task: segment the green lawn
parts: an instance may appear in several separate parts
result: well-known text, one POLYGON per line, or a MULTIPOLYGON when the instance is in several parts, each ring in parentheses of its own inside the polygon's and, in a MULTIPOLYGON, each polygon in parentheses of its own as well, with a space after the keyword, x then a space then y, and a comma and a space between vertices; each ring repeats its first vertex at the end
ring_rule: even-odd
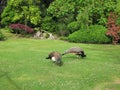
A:
POLYGON ((41 40, 18 38, 16 39, 10 39, 6 41, 1 41, 0 44, 0 90, 120 90, 120 45, 108 45, 88 44, 84 44, 70 43, 58 40, 41 40), (65 55, 62 59, 64 63, 63 66, 60 67, 54 64, 49 60, 45 59, 49 52, 54 51, 64 52, 67 49, 74 46, 79 46, 84 49, 87 56, 87 57, 83 59, 81 58, 78 59, 75 55, 71 54, 65 55))

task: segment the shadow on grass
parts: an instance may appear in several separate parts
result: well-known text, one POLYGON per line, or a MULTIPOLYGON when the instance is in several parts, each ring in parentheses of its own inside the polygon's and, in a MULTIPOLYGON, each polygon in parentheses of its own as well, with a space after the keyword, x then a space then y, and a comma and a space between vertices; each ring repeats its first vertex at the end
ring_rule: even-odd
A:
MULTIPOLYGON (((23 89, 19 87, 14 80, 12 80, 8 73, 9 72, 6 72, 0 71, 2 74, 0 74, 0 79, 4 77, 5 79, 6 77, 6 80, 18 90, 22 90, 23 89)), ((3 85, 3 87, 4 87, 4 86, 3 85)))

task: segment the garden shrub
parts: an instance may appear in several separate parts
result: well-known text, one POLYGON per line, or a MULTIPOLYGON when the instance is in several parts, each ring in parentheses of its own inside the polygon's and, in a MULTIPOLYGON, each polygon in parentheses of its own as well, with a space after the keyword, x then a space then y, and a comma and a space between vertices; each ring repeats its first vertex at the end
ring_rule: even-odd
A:
POLYGON ((10 27, 11 30, 12 28, 11 32, 16 33, 20 34, 19 33, 21 34, 32 33, 35 31, 33 29, 28 26, 21 24, 17 23, 19 24, 12 24, 8 27, 10 27))
POLYGON ((57 21, 52 20, 52 18, 50 17, 45 17, 42 22, 41 27, 42 29, 47 31, 50 32, 57 34, 59 36, 68 36, 69 32, 69 31, 65 29, 67 28, 65 23, 55 22, 57 21))
POLYGON ((0 41, 5 40, 5 37, 2 33, 0 29, 0 31, 0 41))
POLYGON ((41 28, 44 30, 51 32, 56 32, 57 28, 56 30, 57 25, 56 22, 53 21, 51 17, 44 17, 41 24, 41 28))
POLYGON ((120 26, 116 24, 117 19, 117 15, 112 12, 111 11, 109 17, 108 15, 108 20, 107 25, 108 29, 106 33, 106 35, 110 36, 112 39, 113 44, 117 44, 118 43, 120 39, 120 34, 119 36, 120 32, 120 26))
POLYGON ((58 23, 57 28, 57 32, 56 30, 57 35, 62 36, 68 36, 69 35, 69 31, 68 31, 65 23, 58 23))
POLYGON ((62 36, 58 39, 66 41, 68 40, 68 37, 64 36, 62 36))
POLYGON ((72 22, 67 25, 67 27, 70 32, 71 33, 72 33, 78 30, 79 28, 79 23, 75 21, 72 22))
POLYGON ((106 36, 105 34, 107 30, 106 28, 100 25, 93 25, 91 26, 87 29, 86 30, 82 29, 75 32, 69 35, 68 40, 72 42, 88 43, 111 43, 111 39, 106 36))

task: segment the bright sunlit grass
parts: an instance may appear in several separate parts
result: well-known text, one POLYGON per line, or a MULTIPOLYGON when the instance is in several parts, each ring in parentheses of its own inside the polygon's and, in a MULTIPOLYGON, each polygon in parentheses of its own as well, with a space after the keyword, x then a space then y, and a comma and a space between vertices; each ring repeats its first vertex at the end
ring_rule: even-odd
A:
POLYGON ((0 42, 0 90, 104 90, 109 89, 118 90, 120 89, 119 84, 120 86, 120 46, 118 45, 114 45, 84 44, 71 43, 58 40, 44 40, 26 39, 20 38, 22 39, 12 39, 5 41, 0 42), (49 52, 54 51, 58 51, 61 53, 65 51, 67 49, 74 46, 79 46, 84 49, 85 53, 86 53, 87 57, 83 59, 81 58, 78 59, 75 55, 71 54, 65 55, 62 59, 64 63, 63 66, 60 67, 56 65, 49 60, 45 59, 49 52))

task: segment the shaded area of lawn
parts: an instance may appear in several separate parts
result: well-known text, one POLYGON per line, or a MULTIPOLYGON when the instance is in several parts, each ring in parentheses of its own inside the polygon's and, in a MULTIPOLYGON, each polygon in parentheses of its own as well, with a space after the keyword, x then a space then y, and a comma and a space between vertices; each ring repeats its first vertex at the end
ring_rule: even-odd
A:
POLYGON ((12 39, 2 42, 0 42, 0 86, 1 90, 95 90, 96 88, 99 90, 103 90, 103 88, 112 88, 109 86, 113 86, 113 89, 117 90, 120 89, 120 87, 114 84, 116 84, 117 83, 113 83, 116 79, 120 79, 120 46, 118 45, 108 45, 84 44, 70 43, 58 40, 42 40, 28 39, 24 39, 20 38, 22 39, 16 39, 12 40, 12 39), (75 55, 71 54, 70 54, 63 56, 63 61, 64 63, 62 67, 59 67, 55 65, 50 61, 45 59, 49 52, 54 51, 65 52, 63 51, 73 46, 79 46, 84 49, 86 54, 87 54, 87 57, 83 59, 81 58, 78 59, 75 55))

